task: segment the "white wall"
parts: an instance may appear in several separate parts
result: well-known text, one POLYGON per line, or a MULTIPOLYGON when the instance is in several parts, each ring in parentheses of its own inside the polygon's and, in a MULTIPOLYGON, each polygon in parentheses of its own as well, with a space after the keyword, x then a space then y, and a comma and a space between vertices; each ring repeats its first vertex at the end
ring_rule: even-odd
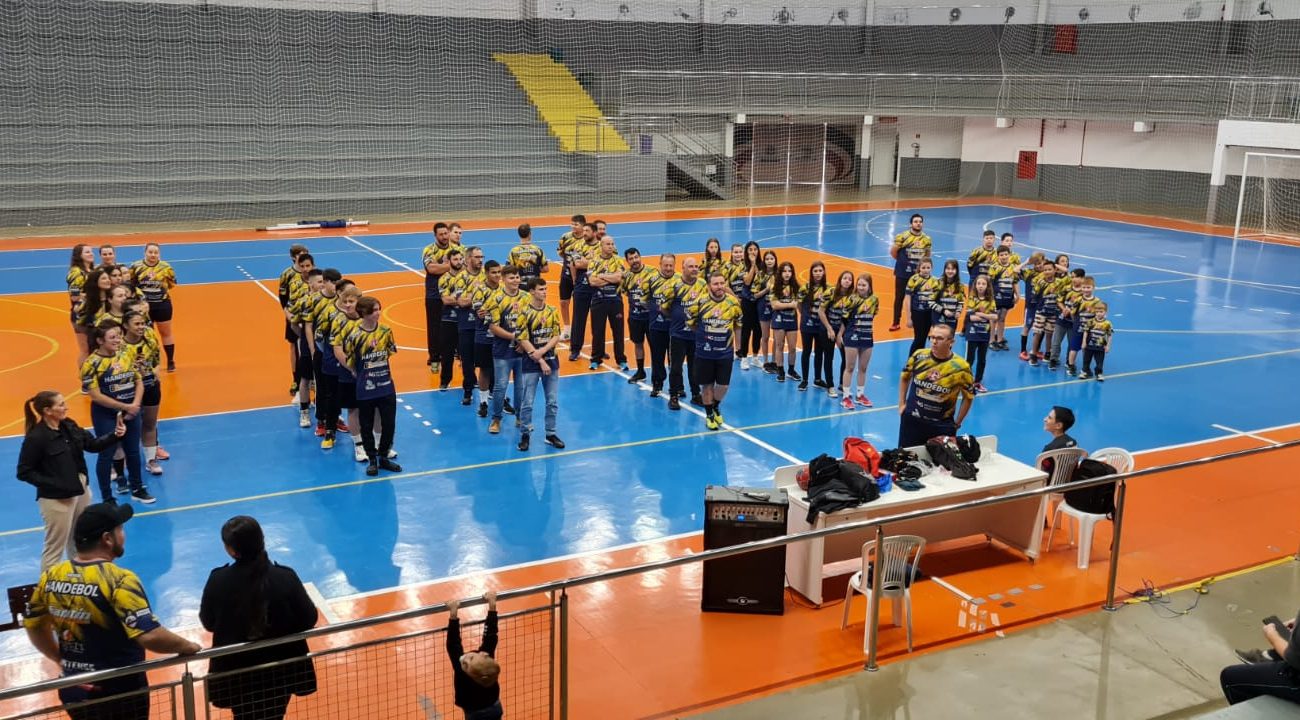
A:
POLYGON ((937 117, 902 117, 892 127, 897 130, 899 137, 899 152, 902 157, 907 158, 915 157, 913 143, 918 144, 920 148, 919 157, 956 159, 962 157, 963 137, 963 120, 959 118, 937 117))
POLYGON ((1163 170, 1209 173, 1212 167, 1216 133, 1216 126, 1156 123, 1153 133, 1135 133, 1131 122, 1080 121, 1016 119, 1013 128, 997 129, 992 118, 966 118, 962 135, 962 160, 969 162, 1016 162, 1020 150, 1038 150, 1040 164, 1163 170))

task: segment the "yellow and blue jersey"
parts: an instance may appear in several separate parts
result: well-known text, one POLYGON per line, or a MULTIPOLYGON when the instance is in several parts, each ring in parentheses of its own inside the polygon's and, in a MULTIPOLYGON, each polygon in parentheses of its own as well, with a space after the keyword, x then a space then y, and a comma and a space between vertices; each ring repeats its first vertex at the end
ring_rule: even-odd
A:
MULTIPOLYGON (((541 348, 561 333, 561 319, 558 311, 550 305, 545 305, 540 309, 534 308, 529 302, 521 312, 518 318, 517 340, 526 340, 535 348, 541 348)), ((526 355, 523 360, 523 372, 540 372, 539 364, 526 355)), ((559 366, 553 346, 544 356, 555 368, 559 366)))
POLYGON ((923 348, 911 354, 901 374, 909 383, 904 413, 925 422, 942 422, 952 420, 958 399, 963 397, 968 403, 972 398, 973 378, 969 364, 962 358, 955 354, 945 360, 933 358, 931 348, 923 348))
POLYGON ((990 267, 989 274, 990 282, 994 295, 995 303, 1002 307, 1010 308, 1014 303, 1016 295, 1016 286, 1020 275, 1016 266, 1011 264, 995 264, 990 267))
POLYGON ((806 284, 801 287, 798 297, 801 306, 802 318, 802 329, 807 332, 819 332, 823 329, 818 311, 822 308, 823 304, 833 296, 834 289, 828 285, 814 286, 810 284, 806 284))
POLYGON ((175 272, 171 265, 165 261, 159 261, 154 265, 150 265, 141 259, 131 265, 130 269, 134 285, 140 291, 147 302, 154 303, 163 302, 169 298, 169 290, 177 284, 177 280, 175 272))
POLYGON ((389 358, 398 351, 391 329, 383 325, 378 325, 372 330, 366 330, 359 322, 350 326, 350 330, 342 342, 343 353, 351 365, 351 369, 356 378, 356 399, 361 400, 372 400, 396 393, 389 358))
POLYGON ((844 343, 851 347, 869 347, 874 341, 874 320, 879 310, 879 298, 874 294, 864 297, 855 293, 842 298, 837 304, 842 306, 842 319, 844 330, 844 343))
POLYGON ((692 283, 686 282, 683 276, 677 274, 671 282, 667 294, 667 303, 661 307, 666 312, 670 312, 670 335, 679 339, 690 340, 694 339, 694 333, 686 324, 687 319, 693 312, 694 306, 709 294, 707 283, 700 276, 692 283))
POLYGON ((633 272, 630 268, 624 275, 621 291, 628 296, 628 319, 649 322, 652 315, 650 292, 649 285, 653 277, 659 276, 659 271, 644 264, 640 271, 633 272))
POLYGON ((967 263, 968 275, 972 281, 980 275, 990 275, 992 268, 996 262, 996 248, 992 249, 986 249, 982 246, 976 248, 970 255, 967 263))
POLYGON ((738 263, 730 260, 723 262, 722 270, 731 293, 740 299, 750 299, 749 287, 745 280, 747 270, 744 260, 738 263))
POLYGON ((157 332, 152 328, 146 327, 139 342, 135 343, 124 343, 133 350, 135 357, 135 365, 140 374, 146 388, 152 388, 158 384, 158 377, 155 369, 160 365, 162 356, 161 340, 157 332))
MULTIPOLYGON (((485 320, 488 326, 496 326, 509 333, 517 333, 519 317, 529 302, 529 294, 519 291, 512 295, 499 288, 488 300, 484 306, 486 311, 485 320)), ((518 352, 513 341, 498 337, 492 334, 493 357, 505 359, 517 357, 518 352)))
POLYGON ((76 310, 80 302, 88 273, 81 266, 71 266, 66 274, 65 279, 72 309, 76 310))
POLYGON ((426 298, 441 298, 439 285, 440 275, 428 272, 427 265, 432 264, 443 264, 452 250, 459 249, 463 251, 462 247, 459 243, 449 240, 446 246, 440 245, 436 240, 424 248, 422 252, 422 265, 425 269, 425 282, 426 298))
POLYGON ((575 239, 569 246, 570 265, 580 260, 586 260, 589 268, 583 269, 572 267, 573 286, 575 294, 582 295, 589 295, 592 291, 589 281, 589 273, 599 254, 600 248, 600 243, 594 239, 590 242, 580 239, 575 239))
POLYGON ((1083 327, 1089 322, 1093 320, 1098 308, 1103 302, 1095 296, 1091 297, 1083 297, 1081 292, 1073 313, 1074 332, 1081 332, 1083 327))
POLYGON ((735 335, 740 326, 742 311, 739 301, 735 296, 725 293, 721 299, 715 299, 710 293, 693 305, 685 324, 695 332, 695 358, 707 360, 723 360, 732 358, 735 335))
POLYGON ((513 247, 509 252, 507 258, 507 264, 512 265, 520 269, 520 273, 523 278, 537 277, 541 274, 542 268, 546 261, 544 251, 541 247, 533 243, 522 243, 513 247))
POLYGON ((38 628, 50 621, 58 639, 64 674, 71 675, 128 666, 145 660, 145 651, 136 638, 161 626, 153 612, 142 584, 134 572, 105 561, 88 562, 62 561, 43 572, 28 605, 23 624, 29 628, 38 628))
POLYGON ((917 274, 908 279, 905 292, 911 297, 911 311, 914 316, 920 313, 931 313, 932 306, 942 286, 939 280, 932 276, 927 278, 917 274))
POLYGON ((1085 347, 1092 350, 1105 350, 1109 348, 1114 329, 1112 323, 1108 320, 1099 320, 1093 319, 1084 326, 1084 339, 1085 347))
POLYGON ((499 285, 495 288, 489 285, 484 277, 470 287, 469 292, 471 300, 468 310, 473 319, 473 328, 475 332, 475 344, 484 345, 491 345, 493 337, 488 330, 488 318, 485 310, 484 317, 480 319, 478 312, 486 309, 493 296, 501 289, 499 285))
POLYGON ((925 259, 930 257, 933 243, 931 237, 923 233, 915 234, 910 229, 895 236, 893 246, 897 251, 897 256, 895 260, 895 276, 909 278, 916 274, 921 260, 925 259))
POLYGON ((975 298, 971 300, 967 308, 963 331, 967 342, 988 342, 991 337, 991 320, 976 318, 974 314, 997 314, 996 301, 990 298, 986 299, 975 298))
POLYGON ((459 321, 462 310, 456 303, 464 292, 466 292, 473 283, 474 276, 467 271, 463 269, 459 271, 450 271, 441 276, 438 283, 440 296, 445 300, 441 317, 442 322, 455 322, 459 325, 459 321))
POLYGON ((660 271, 654 271, 652 275, 648 276, 645 282, 647 301, 650 311, 650 329, 663 332, 669 331, 671 323, 671 311, 672 295, 678 277, 675 273, 666 277, 660 271))
POLYGON ((290 291, 296 277, 301 282, 301 277, 295 266, 291 265, 285 269, 281 273, 278 280, 278 297, 282 308, 287 307, 290 301, 290 291))
POLYGON ((965 302, 966 292, 965 286, 960 283, 943 284, 940 279, 939 288, 934 297, 933 305, 932 322, 949 325, 955 328, 960 318, 961 309, 965 302))
POLYGON ((102 394, 123 403, 132 403, 135 399, 136 382, 144 380, 136 366, 135 349, 130 345, 124 343, 121 350, 113 356, 105 356, 97 352, 92 352, 83 363, 81 370, 81 378, 84 384, 95 383, 102 394))
MULTIPOLYGON (((597 275, 619 273, 626 273, 627 267, 625 260, 616 253, 604 258, 598 254, 591 259, 587 270, 588 278, 597 275)), ((621 289, 621 283, 615 283, 593 288, 593 302, 612 302, 617 300, 621 289)))

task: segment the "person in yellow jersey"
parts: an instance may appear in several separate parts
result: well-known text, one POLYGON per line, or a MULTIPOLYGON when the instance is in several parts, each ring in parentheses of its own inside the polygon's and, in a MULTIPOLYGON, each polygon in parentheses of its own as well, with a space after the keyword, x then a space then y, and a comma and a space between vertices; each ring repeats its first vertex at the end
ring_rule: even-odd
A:
POLYGON ((73 247, 69 268, 65 276, 65 280, 70 302, 70 318, 78 348, 78 365, 90 353, 86 336, 87 328, 77 322, 78 310, 83 300, 83 290, 86 286, 88 277, 94 269, 94 250, 89 244, 78 244, 73 247))
POLYGON ((522 366, 521 397, 518 411, 519 425, 519 439, 517 447, 520 451, 528 451, 534 427, 532 421, 536 392, 540 383, 545 399, 544 430, 545 443, 561 450, 566 446, 557 434, 559 361, 555 349, 560 339, 561 328, 559 314, 556 309, 546 303, 547 282, 544 278, 534 277, 522 283, 522 289, 530 299, 518 318, 517 343, 522 354, 522 366))
POLYGON ((645 370, 645 347, 652 317, 649 283, 658 272, 645 264, 638 249, 629 247, 623 254, 628 269, 623 278, 622 291, 628 298, 627 317, 628 335, 633 346, 636 371, 628 380, 628 384, 635 384, 647 378, 645 370))
MULTIPOLYGON (((335 371, 338 383, 335 398, 340 411, 347 410, 347 424, 353 444, 355 462, 362 463, 368 461, 361 434, 356 393, 356 377, 347 363, 347 358, 343 351, 343 343, 361 319, 355 307, 364 293, 354 284, 349 284, 337 293, 336 312, 330 316, 330 350, 334 356, 334 362, 327 366, 335 371)), ((332 449, 332 444, 324 441, 331 439, 328 425, 326 436, 322 441, 322 449, 332 449)))
MULTIPOLYGON (((924 217, 920 214, 914 214, 910 217, 908 230, 896 235, 890 249, 890 256, 895 259, 895 293, 891 331, 899 331, 904 300, 910 280, 918 273, 921 261, 931 257, 932 240, 923 230, 924 217)), ((912 325, 915 327, 915 317, 912 325)))
POLYGON ((743 315, 741 332, 739 335, 737 348, 742 371, 761 368, 762 363, 761 347, 762 331, 760 325, 758 310, 758 301, 755 296, 756 282, 761 264, 761 249, 758 243, 751 240, 743 245, 739 265, 734 261, 734 247, 731 286, 741 303, 743 315))
MULTIPOLYGON (((281 273, 278 280, 278 291, 277 295, 282 312, 286 312, 291 299, 292 289, 297 281, 301 279, 301 275, 298 264, 298 259, 303 255, 310 255, 308 248, 301 244, 292 244, 289 249, 290 264, 281 273)), ((290 394, 295 395, 298 390, 298 382, 297 345, 298 337, 286 315, 284 330, 284 337, 289 346, 289 351, 292 380, 290 394)))
POLYGON ((311 352, 312 362, 312 377, 315 389, 315 437, 323 437, 327 434, 326 415, 334 403, 328 395, 336 389, 336 384, 325 380, 323 349, 326 345, 323 326, 332 310, 337 296, 337 284, 343 279, 338 269, 328 268, 320 271, 319 288, 313 288, 307 297, 303 321, 304 333, 311 352))
POLYGON ((720 405, 728 390, 734 364, 734 343, 739 331, 743 313, 738 299, 729 293, 726 274, 715 271, 708 279, 707 294, 690 307, 686 323, 694 333, 694 345, 695 381, 699 384, 706 415, 706 428, 717 431, 724 422, 720 409, 720 405))
POLYGON ((1021 263, 1021 256, 1015 252, 1014 245, 1014 235, 1010 232, 1005 232, 1000 236, 999 243, 999 247, 1005 247, 1010 254, 1010 263, 1018 267, 1021 263))
POLYGON ((1038 302, 1034 320, 1032 345, 1029 355, 1029 364, 1036 367, 1043 356, 1042 351, 1050 351, 1050 338, 1060 311, 1060 294, 1068 288, 1068 280, 1063 288, 1057 273, 1058 266, 1050 260, 1044 260, 1041 264, 1033 286, 1038 302))
POLYGON ((953 327, 946 325, 935 325, 927 335, 931 347, 918 350, 909 357, 900 376, 898 402, 900 421, 898 447, 905 448, 923 445, 931 437, 956 435, 973 405, 972 378, 969 363, 953 353, 954 335, 953 327))
POLYGON ((966 298, 966 287, 961 283, 959 264, 954 258, 945 261, 943 271, 938 279, 939 285, 932 306, 932 325, 943 324, 949 325, 955 331, 962 316, 966 298))
MULTIPOLYGON (((590 266, 600 252, 601 242, 598 237, 595 223, 588 223, 583 226, 583 235, 570 243, 570 265, 574 288, 573 293, 572 321, 570 338, 569 361, 576 362, 581 353, 586 339, 586 333, 594 292, 590 282, 590 266)), ((597 362, 603 360, 603 349, 592 348, 591 359, 597 362)))
POLYGON ((109 321, 92 329, 90 340, 95 349, 82 366, 82 378, 89 383, 92 424, 97 435, 107 434, 115 428, 120 417, 126 426, 126 431, 119 441, 99 452, 96 464, 96 477, 103 502, 116 502, 111 484, 112 456, 119 447, 124 451, 128 478, 119 478, 118 492, 124 494, 128 492, 139 502, 151 505, 155 500, 145 487, 141 473, 140 435, 141 425, 140 413, 143 400, 143 380, 137 368, 133 349, 124 345, 122 328, 115 322, 109 321))
POLYGON ((431 374, 439 374, 442 354, 440 345, 443 304, 439 286, 440 277, 451 269, 447 254, 459 244, 452 241, 451 227, 446 222, 438 222, 433 226, 434 240, 422 250, 422 262, 425 273, 426 338, 428 353, 428 364, 431 374))
POLYGON ((913 329, 914 338, 909 350, 910 355, 925 346, 933 316, 933 305, 941 286, 939 280, 931 276, 933 262, 927 258, 917 264, 917 273, 907 283, 906 294, 910 301, 908 325, 913 329))
POLYGON ((361 294, 352 281, 340 278, 333 283, 334 295, 323 308, 319 309, 313 325, 317 349, 321 358, 321 371, 317 384, 317 408, 325 432, 321 441, 321 450, 328 450, 334 448, 336 431, 348 432, 350 427, 339 419, 344 408, 355 411, 355 383, 341 384, 339 363, 334 352, 334 337, 338 329, 348 322, 347 308, 355 309, 355 303, 361 294), (350 296, 350 300, 344 300, 345 293, 350 296))
POLYGON ((507 264, 520 268, 521 282, 525 282, 529 279, 539 277, 545 273, 548 265, 545 255, 544 250, 533 242, 531 225, 525 222, 517 227, 517 233, 519 237, 519 243, 512 248, 507 257, 507 264))
POLYGON ((751 360, 751 367, 756 367, 769 374, 776 374, 779 366, 773 360, 773 311, 770 305, 772 285, 778 271, 778 255, 770 249, 762 251, 761 260, 750 284, 750 294, 754 298, 759 326, 759 348, 757 362, 751 360))
POLYGON ((680 401, 688 384, 691 392, 690 402, 698 406, 704 406, 695 371, 695 332, 687 324, 695 305, 708 294, 708 286, 699 274, 699 260, 689 257, 683 260, 681 274, 669 288, 661 311, 670 316, 670 363, 671 369, 669 379, 670 393, 668 408, 675 411, 680 410, 680 401), (686 379, 684 384, 682 373, 684 363, 686 368, 686 379))
POLYGON ((519 317, 530 299, 519 290, 519 272, 517 268, 508 265, 501 269, 501 287, 489 300, 485 308, 485 318, 493 341, 492 352, 494 371, 494 382, 491 399, 491 418, 488 430, 489 434, 499 434, 505 405, 506 388, 513 376, 514 386, 513 394, 516 409, 521 401, 522 357, 518 347, 517 338, 519 317))
POLYGON ((562 264, 559 285, 560 307, 563 325, 563 332, 562 339, 567 341, 570 336, 570 305, 574 290, 574 275, 571 263, 573 258, 572 253, 574 244, 583 244, 584 228, 587 222, 585 215, 581 214, 576 214, 571 217, 570 230, 560 237, 557 246, 557 252, 562 264))
MULTIPOLYGON (((145 589, 135 573, 115 563, 125 554, 126 534, 122 526, 134 515, 131 505, 97 504, 88 506, 75 523, 72 534, 77 554, 71 559, 60 562, 42 572, 23 618, 28 640, 44 656, 61 667, 63 677, 136 665, 145 661, 145 650, 160 654, 192 655, 201 649, 199 645, 164 628, 152 610, 145 589)), ((111 718, 149 718, 150 696, 146 674, 141 672, 87 684, 70 685, 57 691, 72 720, 111 718), (89 706, 76 707, 85 701, 101 701, 89 706)))
POLYGON ((389 454, 394 443, 396 412, 396 394, 390 359, 398 350, 391 329, 379 323, 382 307, 378 298, 363 296, 357 300, 358 320, 342 343, 341 351, 347 366, 356 378, 356 397, 358 405, 358 420, 368 464, 365 473, 375 477, 380 469, 390 472, 401 472, 401 466, 392 461, 389 454), (377 443, 374 431, 377 416, 381 425, 380 437, 377 443))
POLYGON ((314 331, 311 325, 311 312, 324 284, 322 270, 314 267, 307 271, 301 290, 292 301, 287 310, 293 329, 299 338, 298 347, 298 374, 299 380, 297 398, 299 409, 299 427, 306 428, 312 427, 311 412, 311 385, 314 378, 315 354, 311 339, 314 331))
POLYGON ((671 324, 670 299, 676 279, 676 256, 672 253, 664 253, 659 256, 659 269, 646 280, 646 292, 651 314, 647 333, 650 350, 651 370, 651 388, 650 397, 655 398, 660 396, 664 384, 668 377, 668 363, 671 340, 670 330, 671 324))
POLYGON ((726 261, 722 254, 720 242, 717 238, 712 237, 707 239, 703 256, 700 262, 700 266, 701 278, 706 278, 710 276, 715 272, 723 272, 726 261))
POLYGON ((94 317, 93 324, 98 325, 109 319, 121 325, 124 319, 127 304, 132 298, 130 289, 122 284, 111 289, 108 293, 108 298, 105 304, 94 317))
POLYGON ((1100 382, 1104 382, 1104 366, 1105 356, 1110 352, 1114 329, 1112 324, 1107 318, 1107 305, 1103 302, 1099 302, 1092 307, 1093 316, 1085 325, 1083 330, 1084 340, 1084 353, 1081 371, 1078 377, 1082 380, 1093 378, 1100 382))
POLYGON ((1067 360, 1067 372, 1071 375, 1075 374, 1078 355, 1083 349, 1083 328, 1094 318, 1097 306, 1102 302, 1095 296, 1096 284, 1095 278, 1086 275, 1079 284, 1078 297, 1072 313, 1073 324, 1070 332, 1067 360))
POLYGON ((1073 334, 1075 323, 1075 315, 1079 304, 1083 299, 1082 289, 1086 271, 1082 268, 1076 268, 1070 271, 1066 279, 1057 285, 1061 288, 1059 298, 1060 312, 1055 326, 1052 331, 1049 358, 1049 368, 1055 370, 1062 360, 1062 345, 1070 353, 1065 362, 1068 376, 1075 376, 1074 355, 1070 348, 1070 338, 1073 334))
POLYGON ((1023 283, 1023 290, 1025 314, 1020 341, 1021 351, 1018 358, 1023 361, 1029 360, 1028 343, 1032 337, 1033 326, 1037 316, 1039 301, 1035 288, 1037 278, 1045 257, 1042 252, 1034 252, 1029 259, 1018 267, 1019 278, 1023 283))
POLYGON ((465 269, 463 248, 457 246, 448 251, 447 258, 449 269, 439 280, 439 290, 443 306, 440 328, 439 391, 446 391, 449 387, 454 371, 455 359, 459 345, 459 323, 461 312, 460 299, 473 279, 465 269))
POLYGON ((879 299, 874 293, 873 281, 870 273, 861 273, 856 280, 853 294, 844 299, 842 313, 842 324, 837 336, 837 343, 844 347, 845 359, 840 384, 843 389, 842 408, 852 410, 855 404, 868 409, 873 405, 865 393, 867 374, 874 348, 874 320, 879 311, 879 299))
POLYGON ((787 375, 794 380, 802 379, 795 369, 796 342, 798 338, 799 322, 797 313, 800 303, 801 289, 793 264, 788 261, 782 261, 779 266, 771 284, 769 300, 772 311, 771 329, 774 340, 774 362, 778 382, 785 382, 787 375))
POLYGON ((123 323, 124 345, 130 348, 136 360, 136 367, 142 379, 143 387, 140 416, 141 420, 141 443, 143 448, 144 470, 153 475, 162 475, 163 470, 158 457, 158 424, 161 399, 161 385, 157 372, 162 359, 161 342, 158 333, 147 324, 145 315, 135 312, 128 312, 123 323))
POLYGON ((967 344, 966 359, 974 369, 974 384, 972 390, 976 393, 987 392, 982 382, 985 370, 992 328, 998 317, 995 299, 988 276, 980 274, 970 284, 970 295, 963 326, 963 333, 967 344))
MULTIPOLYGON (((484 266, 484 275, 481 281, 474 286, 470 293, 470 309, 476 317, 474 343, 474 360, 479 391, 477 416, 481 418, 488 417, 492 391, 495 385, 495 366, 492 352, 493 346, 493 336, 490 331, 488 314, 493 300, 501 285, 501 266, 496 260, 488 260, 484 266)), ((507 399, 503 404, 503 412, 514 414, 514 409, 507 399)))
POLYGON ((145 246, 144 257, 130 266, 134 286, 143 294, 145 300, 150 305, 149 316, 158 335, 167 359, 167 372, 174 372, 176 368, 174 358, 174 341, 171 324, 173 316, 173 307, 169 291, 177 285, 177 277, 171 265, 161 259, 161 249, 158 243, 151 242, 145 246))
POLYGON ((822 305, 820 313, 821 324, 829 330, 830 337, 828 341, 832 353, 839 350, 841 374, 828 376, 827 380, 829 384, 827 391, 829 397, 833 399, 840 397, 843 390, 841 378, 847 359, 845 348, 842 339, 844 312, 852 301, 855 293, 855 280, 852 272, 846 270, 841 272, 830 292, 828 299, 822 305))
POLYGON ((462 373, 462 406, 469 406, 473 401, 473 394, 477 385, 477 379, 475 349, 475 335, 478 323, 477 308, 473 307, 474 291, 484 280, 484 252, 480 246, 471 246, 465 250, 466 267, 464 288, 457 293, 456 300, 459 310, 457 334, 457 352, 460 358, 462 373))
POLYGON ((803 286, 799 295, 800 317, 800 338, 803 346, 800 359, 803 376, 798 386, 799 391, 806 391, 811 377, 815 387, 829 390, 833 385, 832 376, 833 364, 833 333, 823 322, 823 305, 831 298, 834 289, 829 284, 825 264, 818 259, 811 264, 807 281, 803 286), (810 372, 810 357, 812 361, 812 368, 810 372))
POLYGON ((592 260, 587 272, 592 291, 590 305, 592 340, 589 369, 598 369, 604 352, 606 324, 610 327, 613 343, 613 355, 618 368, 625 373, 629 370, 626 359, 624 322, 625 318, 621 289, 627 267, 624 259, 617 254, 614 238, 607 234, 600 241, 598 254, 592 260))
POLYGON ((973 279, 981 275, 990 275, 992 267, 996 260, 996 252, 997 242, 996 233, 991 230, 985 230, 982 239, 982 244, 971 252, 967 261, 968 278, 973 279))
POLYGON ((1019 300, 1018 287, 1019 270, 1011 261, 1011 250, 1000 245, 996 250, 994 263, 990 266, 989 277, 994 299, 997 318, 991 328, 989 349, 1000 351, 1010 350, 1006 340, 1006 318, 1011 309, 1015 307, 1019 300))

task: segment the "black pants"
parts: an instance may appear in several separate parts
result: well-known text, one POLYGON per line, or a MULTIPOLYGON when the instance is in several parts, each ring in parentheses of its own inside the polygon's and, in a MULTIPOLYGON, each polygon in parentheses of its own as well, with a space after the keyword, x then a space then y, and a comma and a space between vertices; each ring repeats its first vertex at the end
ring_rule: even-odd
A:
POLYGON ((457 321, 442 320, 440 324, 439 352, 440 372, 440 386, 445 387, 449 385, 453 374, 455 358, 459 343, 459 331, 457 321))
POLYGON ((590 309, 592 325, 592 347, 590 355, 593 362, 600 363, 605 350, 605 327, 607 323, 612 328, 613 352, 615 361, 620 366, 626 364, 624 316, 622 300, 610 301, 591 304, 590 309))
POLYGON ((58 690, 59 699, 65 704, 105 698, 135 690, 133 694, 80 708, 71 708, 66 711, 72 720, 147 720, 150 713, 150 694, 146 691, 138 691, 144 684, 142 679, 138 681, 133 677, 119 679, 118 682, 106 681, 90 691, 78 685, 58 690))
POLYGON ((976 383, 981 383, 984 375, 989 344, 989 341, 968 341, 966 351, 966 359, 974 371, 974 379, 976 383))
POLYGON ((458 351, 460 358, 463 378, 461 387, 467 392, 471 391, 476 385, 475 358, 475 345, 474 341, 475 331, 471 329, 460 329, 458 333, 458 351))
POLYGON ((1282 661, 1252 664, 1239 664, 1226 667, 1220 673, 1220 685, 1229 704, 1236 704, 1263 695, 1269 695, 1300 704, 1300 671, 1295 670, 1282 661))
POLYGON ((928 439, 938 436, 952 436, 956 434, 956 427, 952 421, 930 422, 905 414, 900 417, 900 423, 898 447, 903 448, 923 446, 928 439))
POLYGON ((482 344, 476 342, 474 346, 474 363, 477 371, 476 376, 480 388, 490 392, 493 386, 495 375, 491 344, 482 344))
POLYGON ((695 360, 694 356, 695 346, 694 340, 672 337, 670 343, 670 355, 671 369, 669 381, 670 385, 670 394, 680 397, 684 397, 683 390, 682 365, 685 360, 687 371, 687 381, 693 398, 700 393, 694 370, 695 360))
POLYGON ((367 457, 373 461, 386 457, 393 444, 395 428, 396 404, 396 395, 388 395, 378 398, 358 401, 358 415, 362 441, 367 457), (374 435, 374 425, 376 411, 382 424, 381 435, 377 447, 374 435))
POLYGON ((903 305, 906 298, 906 289, 908 278, 895 276, 895 289, 893 308, 893 325, 900 325, 903 305))
MULTIPOLYGON (((576 292, 572 298, 571 311, 570 357, 575 358, 581 354, 585 339, 588 316, 591 310, 591 294, 589 290, 581 293, 576 292)), ((594 347, 590 357, 599 362, 603 353, 603 348, 598 350, 594 347)))
POLYGON ((651 373, 651 381, 652 389, 661 390, 667 375, 666 365, 669 352, 670 338, 668 331, 652 330, 648 331, 648 339, 650 351, 651 373))
POLYGON ((334 438, 336 426, 341 413, 341 409, 338 403, 338 387, 339 381, 338 376, 323 372, 318 376, 316 388, 317 418, 318 422, 324 425, 327 437, 334 438))
POLYGON ((758 355, 760 351, 761 337, 761 327, 759 322, 757 300, 747 300, 741 299, 742 321, 740 336, 740 345, 738 349, 738 355, 743 358, 750 354, 758 355))
POLYGON ((435 298, 425 297, 426 323, 426 339, 428 351, 428 364, 438 362, 441 356, 440 351, 440 329, 443 304, 441 298, 435 298))
POLYGON ((276 694, 257 697, 246 703, 238 704, 231 707, 234 720, 279 720, 285 716, 291 696, 287 694, 281 695, 276 694))
POLYGON ((928 336, 932 323, 932 317, 929 311, 914 312, 911 319, 913 324, 914 338, 909 351, 909 356, 919 350, 927 346, 928 336))
POLYGON ((1104 350, 1099 349, 1085 348, 1083 356, 1082 371, 1092 374, 1103 374, 1103 370, 1105 355, 1104 350), (1095 370, 1091 369, 1095 361, 1095 370))
POLYGON ((322 369, 322 352, 313 345, 311 348, 312 352, 312 372, 316 390, 316 400, 315 417, 318 423, 324 422, 324 412, 322 407, 321 388, 323 381, 324 373, 322 369))
POLYGON ((811 331, 801 331, 802 350, 801 357, 801 370, 805 382, 808 381, 810 353, 812 355, 814 379, 823 379, 830 383, 834 357, 831 351, 831 343, 824 330, 819 329, 811 331))

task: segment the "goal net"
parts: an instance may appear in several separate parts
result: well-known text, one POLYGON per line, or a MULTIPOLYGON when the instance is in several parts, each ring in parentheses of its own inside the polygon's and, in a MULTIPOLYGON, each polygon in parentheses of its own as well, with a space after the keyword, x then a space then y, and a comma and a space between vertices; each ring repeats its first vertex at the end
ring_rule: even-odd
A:
POLYGON ((1247 151, 1244 156, 1238 191, 1237 210, 1234 225, 1234 238, 1279 241, 1300 243, 1300 153, 1266 152, 1247 151))

